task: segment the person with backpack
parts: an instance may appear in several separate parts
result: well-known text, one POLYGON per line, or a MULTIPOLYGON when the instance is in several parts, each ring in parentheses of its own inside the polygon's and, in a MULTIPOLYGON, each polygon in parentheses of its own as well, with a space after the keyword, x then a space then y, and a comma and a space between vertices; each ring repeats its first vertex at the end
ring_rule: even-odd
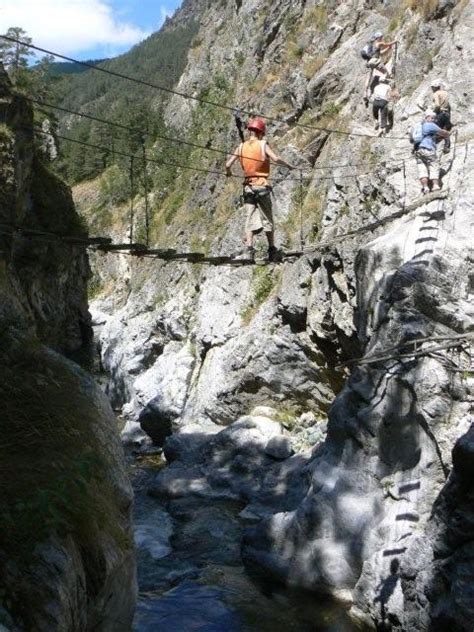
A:
POLYGON ((240 144, 227 161, 225 168, 227 177, 232 175, 231 167, 238 159, 244 173, 243 194, 244 208, 247 214, 245 228, 246 260, 254 261, 255 257, 254 243, 254 236, 264 230, 268 243, 268 258, 271 263, 279 260, 280 255, 274 243, 274 225, 272 211, 271 187, 269 183, 270 169, 270 162, 284 166, 290 169, 295 168, 274 152, 263 138, 266 132, 266 125, 264 120, 258 116, 249 120, 247 126, 249 138, 240 144))
MULTIPOLYGON (((382 32, 378 31, 373 34, 368 42, 361 51, 362 58, 367 61, 367 67, 374 68, 381 66, 381 65, 385 67, 389 65, 393 53, 392 48, 398 44, 397 40, 390 42, 384 41, 382 32)), ((390 72, 390 68, 388 68, 387 72, 390 72)))
POLYGON ((424 121, 415 126, 411 134, 411 141, 414 146, 414 152, 418 168, 418 172, 423 195, 430 192, 430 181, 431 183, 431 191, 440 191, 439 180, 440 165, 437 153, 436 144, 438 139, 449 138, 449 131, 441 129, 435 122, 437 113, 433 110, 427 110, 424 117, 424 121))
POLYGON ((392 69, 392 64, 393 48, 398 44, 397 39, 390 42, 385 41, 383 37, 384 37, 382 32, 379 31, 373 34, 372 39, 373 56, 367 63, 368 67, 378 67, 383 66, 385 72, 390 76, 392 69))
POLYGON ((381 78, 385 76, 385 74, 383 71, 376 68, 372 68, 369 74, 365 83, 364 90, 364 102, 366 107, 368 107, 374 91, 376 87, 379 83, 381 78))
POLYGON ((379 80, 373 91, 372 98, 373 98, 372 109, 373 116, 376 121, 375 126, 375 130, 379 130, 379 136, 383 136, 393 124, 393 103, 398 97, 398 92, 396 89, 394 84, 390 84, 387 76, 383 75, 379 80), (392 105, 391 116, 389 116, 390 112, 389 109, 392 105))
POLYGON ((367 107, 371 96, 375 88, 383 75, 390 79, 391 73, 391 66, 392 48, 397 45, 397 41, 388 42, 384 41, 382 32, 378 31, 371 36, 369 43, 361 50, 361 57, 367 61, 366 65, 370 70, 369 75, 366 81, 364 91, 364 101, 367 107))
MULTIPOLYGON (((453 128, 450 117, 451 111, 448 92, 444 88, 442 81, 438 79, 431 81, 431 88, 433 93, 432 108, 436 114, 436 123, 441 129, 449 131, 453 128)), ((450 139, 448 135, 444 142, 443 153, 449 153, 450 149, 450 139)))

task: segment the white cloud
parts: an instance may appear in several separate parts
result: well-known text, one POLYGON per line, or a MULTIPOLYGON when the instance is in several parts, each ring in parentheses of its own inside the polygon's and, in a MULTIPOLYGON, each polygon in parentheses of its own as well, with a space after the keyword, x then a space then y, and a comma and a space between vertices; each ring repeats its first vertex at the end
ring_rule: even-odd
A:
POLYGON ((151 34, 125 21, 116 14, 106 0, 0 0, 0 33, 4 33, 10 26, 21 26, 38 46, 69 55, 98 48, 102 48, 106 54, 114 54, 140 41, 151 34))

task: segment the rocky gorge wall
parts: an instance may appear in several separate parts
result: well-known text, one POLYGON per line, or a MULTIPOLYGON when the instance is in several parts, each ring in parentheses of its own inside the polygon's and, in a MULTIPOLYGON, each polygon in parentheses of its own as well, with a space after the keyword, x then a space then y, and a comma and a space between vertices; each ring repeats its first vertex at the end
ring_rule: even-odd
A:
POLYGON ((83 248, 61 241, 57 235, 83 236, 87 234, 75 211, 70 190, 42 163, 32 130, 33 114, 25 99, 14 93, 6 74, 0 66, 0 390, 1 411, 0 554, 0 629, 12 631, 130 630, 136 596, 134 551, 130 530, 131 489, 125 470, 123 453, 115 427, 115 418, 106 398, 90 376, 65 356, 81 350, 90 340, 91 330, 87 301, 88 260, 83 248))
MULTIPOLYGON (((202 94, 276 117, 269 124, 269 140, 285 157, 312 175, 300 190, 298 174, 274 174, 278 243, 298 246, 301 232, 307 251, 304 257, 275 266, 220 268, 98 255, 93 260, 98 290, 92 309, 111 398, 126 420, 125 440, 143 442, 143 429, 161 446, 170 464, 158 477, 151 493, 167 499, 184 496, 227 497, 248 503, 244 514, 249 523, 243 550, 246 563, 293 586, 330 594, 346 603, 355 619, 372 628, 402 630, 469 629, 472 612, 472 485, 470 475, 472 379, 469 347, 472 331, 472 86, 465 81, 472 65, 472 2, 271 2, 245 0, 218 4, 184 3, 201 25, 178 89, 191 94, 202 94), (443 155, 443 194, 418 204, 419 182, 406 131, 417 119, 435 76, 448 83, 458 136, 452 154, 443 155), (396 81, 401 97, 395 107, 395 125, 388 138, 374 138, 372 115, 362 102, 365 69, 358 51, 377 28, 399 40, 396 81)), ((224 254, 240 248, 242 218, 231 202, 239 192, 239 183, 185 172, 176 176, 176 191, 153 191, 154 244, 224 254)), ((198 129, 199 138, 228 149, 237 143, 231 116, 175 96, 167 105, 167 118, 180 135, 198 129)), ((76 201, 93 226, 98 220, 91 183, 76 187, 76 201)), ((112 235, 123 241, 127 223, 116 219, 112 235)), ((201 164, 203 153, 195 152, 188 159, 201 164)))

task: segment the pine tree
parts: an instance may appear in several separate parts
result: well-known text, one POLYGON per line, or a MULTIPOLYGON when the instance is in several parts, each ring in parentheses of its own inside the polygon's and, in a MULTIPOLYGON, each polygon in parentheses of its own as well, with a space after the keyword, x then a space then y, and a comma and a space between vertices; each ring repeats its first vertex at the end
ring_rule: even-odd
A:
POLYGON ((7 71, 15 87, 22 89, 27 89, 29 82, 28 62, 30 57, 35 57, 28 45, 32 43, 32 39, 28 37, 26 32, 20 27, 10 27, 5 35, 10 39, 4 39, 0 38, 0 60, 7 71))

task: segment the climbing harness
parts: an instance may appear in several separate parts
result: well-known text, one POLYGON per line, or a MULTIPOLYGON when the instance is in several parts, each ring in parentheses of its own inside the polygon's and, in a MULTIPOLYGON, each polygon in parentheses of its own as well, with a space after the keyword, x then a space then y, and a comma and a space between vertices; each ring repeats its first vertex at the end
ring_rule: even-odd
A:
POLYGON ((253 204, 257 206, 260 200, 273 193, 273 187, 267 185, 263 187, 259 187, 255 188, 250 184, 244 182, 243 185, 242 203, 249 204, 253 204), (250 191, 245 189, 250 188, 250 191))

